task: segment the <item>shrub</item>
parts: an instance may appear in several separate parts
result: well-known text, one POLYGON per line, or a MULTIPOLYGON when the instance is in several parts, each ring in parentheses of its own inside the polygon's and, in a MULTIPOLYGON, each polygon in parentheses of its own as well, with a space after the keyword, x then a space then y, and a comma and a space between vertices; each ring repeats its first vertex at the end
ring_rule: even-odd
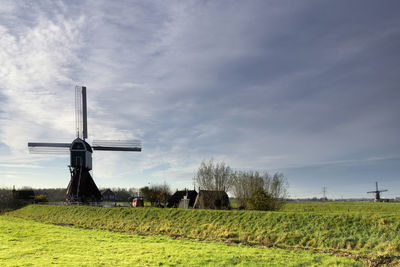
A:
POLYGON ((277 210, 279 206, 276 200, 267 192, 262 188, 259 188, 252 194, 247 203, 247 208, 253 210, 261 210, 266 211, 277 210))
POLYGON ((48 199, 46 195, 37 195, 39 196, 35 196, 34 201, 36 203, 41 203, 48 202, 48 199))

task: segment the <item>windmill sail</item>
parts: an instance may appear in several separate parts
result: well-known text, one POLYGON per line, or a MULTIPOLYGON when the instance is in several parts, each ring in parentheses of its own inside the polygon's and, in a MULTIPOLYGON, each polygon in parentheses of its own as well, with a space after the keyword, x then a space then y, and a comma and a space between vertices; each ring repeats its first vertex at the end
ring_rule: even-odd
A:
POLYGON ((82 86, 76 86, 75 89, 75 111, 76 131, 77 137, 84 139, 87 139, 88 135, 87 128, 87 104, 86 87, 82 86))
POLYGON ((94 141, 92 147, 84 140, 88 138, 87 121, 87 104, 86 87, 82 86, 75 86, 75 112, 76 132, 77 138, 71 143, 28 143, 29 153, 63 154, 70 153, 70 166, 69 164, 71 179, 68 186, 66 198, 67 202, 101 201, 102 196, 95 183, 89 171, 92 169, 92 156, 93 150, 118 151, 135 151, 140 152, 142 149, 141 142, 136 140, 102 140, 94 141))
POLYGON ((83 135, 82 133, 83 139, 87 139, 88 138, 87 127, 87 104, 86 91, 86 87, 82 87, 82 115, 83 131, 83 135))
POLYGON ((137 140, 94 140, 92 144, 92 149, 95 150, 117 151, 131 151, 140 152, 142 149, 141 142, 137 140))
POLYGON ((386 190, 379 190, 378 187, 378 182, 376 182, 376 190, 374 191, 370 191, 366 193, 377 193, 382 192, 386 192, 389 190, 384 189, 386 190))
POLYGON ((64 154, 69 153, 71 144, 69 143, 45 143, 29 142, 28 144, 29 152, 33 154, 64 154))

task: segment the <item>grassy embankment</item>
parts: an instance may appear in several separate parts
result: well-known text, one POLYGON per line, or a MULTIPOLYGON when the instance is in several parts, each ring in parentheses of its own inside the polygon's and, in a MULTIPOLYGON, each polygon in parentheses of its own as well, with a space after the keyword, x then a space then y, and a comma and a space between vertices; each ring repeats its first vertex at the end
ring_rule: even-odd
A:
POLYGON ((381 215, 390 213, 395 214, 400 214, 400 202, 385 203, 365 202, 322 202, 300 201, 298 202, 287 202, 283 207, 282 211, 310 212, 335 213, 370 213, 381 214, 381 215))
POLYGON ((327 254, 315 253, 311 251, 300 251, 276 249, 269 249, 239 245, 230 245, 219 242, 197 242, 193 240, 177 239, 165 236, 143 236, 99 230, 90 230, 46 224, 24 219, 2 215, 0 219, 0 266, 47 266, 55 264, 65 266, 156 266, 164 265, 183 266, 228 266, 232 265, 247 266, 363 266, 360 262, 347 258, 340 258, 327 254))
MULTIPOLYGON (((342 249, 354 252, 394 255, 400 255, 400 212, 386 212, 382 213, 368 212, 347 212, 347 210, 326 212, 306 211, 261 212, 257 211, 230 211, 136 208, 109 208, 78 206, 59 206, 31 205, 8 214, 12 216, 31 219, 47 223, 76 226, 85 228, 143 234, 157 234, 209 240, 232 240, 244 242, 259 243, 284 247, 307 247, 325 249, 342 249)), ((369 203, 374 207, 374 203, 369 203)))

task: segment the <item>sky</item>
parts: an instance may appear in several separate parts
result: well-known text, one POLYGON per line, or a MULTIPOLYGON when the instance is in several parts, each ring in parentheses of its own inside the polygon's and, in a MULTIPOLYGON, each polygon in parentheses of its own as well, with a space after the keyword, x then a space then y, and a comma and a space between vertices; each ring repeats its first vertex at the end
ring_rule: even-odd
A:
POLYGON ((365 192, 374 190, 376 180, 382 189, 389 189, 382 197, 400 197, 400 1, 310 1, 41 1, 13 1, 1 0, 0 12, 0 187, 29 186, 36 188, 66 187, 70 178, 68 169, 69 155, 28 154, 27 142, 71 142, 75 138, 74 87, 81 84, 87 87, 89 144, 92 140, 140 139, 144 150, 139 153, 95 151, 93 155, 93 177, 99 187, 139 187, 167 182, 173 190, 193 187, 193 178, 202 160, 212 159, 216 162, 224 162, 235 170, 252 170, 283 173, 288 181, 290 197, 322 197, 322 188, 326 186, 328 198, 373 197, 365 192))

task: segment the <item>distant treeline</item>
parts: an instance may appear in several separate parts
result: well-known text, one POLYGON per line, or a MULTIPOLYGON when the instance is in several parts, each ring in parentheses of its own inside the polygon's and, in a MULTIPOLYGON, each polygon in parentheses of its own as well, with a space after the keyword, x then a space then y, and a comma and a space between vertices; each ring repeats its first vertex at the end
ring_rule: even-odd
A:
POLYGON ((15 194, 12 189, 6 188, 0 188, 0 214, 6 211, 17 209, 22 207, 33 202, 34 200, 34 196, 32 192, 32 189, 24 187, 24 188, 18 191, 18 194, 15 194))
POLYGON ((114 187, 112 188, 99 188, 100 192, 102 192, 102 193, 107 189, 109 189, 116 194, 116 201, 126 202, 131 197, 137 197, 139 194, 139 189, 133 187, 129 188, 114 187))
POLYGON ((48 201, 50 202, 54 202, 65 201, 66 193, 66 188, 41 188, 39 189, 33 189, 35 196, 44 195, 46 196, 48 201))
MULTIPOLYGON (((23 187, 16 190, 33 190, 35 196, 39 196, 42 195, 46 196, 49 202, 56 202, 65 201, 66 195, 66 188, 39 188, 37 189, 29 187, 23 187)), ((124 188, 116 187, 114 188, 110 188, 117 196, 117 201, 127 201, 129 197, 133 196, 137 196, 139 192, 139 189, 133 187, 129 188, 124 188)), ((0 206, 10 202, 13 197, 12 190, 11 188, 0 188, 0 206)), ((109 188, 100 188, 99 190, 102 192, 109 188)))
POLYGON ((1 189, 0 187, 0 214, 5 211, 13 209, 20 207, 19 206, 17 202, 13 197, 11 189, 1 189))

